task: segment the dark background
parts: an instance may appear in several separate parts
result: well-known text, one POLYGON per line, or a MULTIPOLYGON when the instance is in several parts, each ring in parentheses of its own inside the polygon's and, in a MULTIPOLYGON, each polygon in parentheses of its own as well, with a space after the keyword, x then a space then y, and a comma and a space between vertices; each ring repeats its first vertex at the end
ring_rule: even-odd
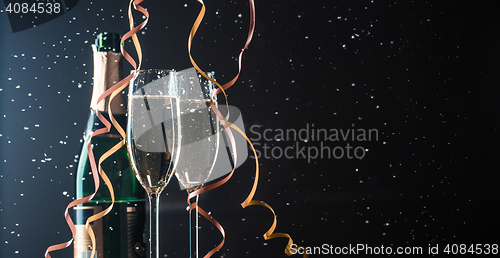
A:
MULTIPOLYGON (((499 221, 494 212, 500 200, 497 189, 499 144, 499 43, 497 15, 491 1, 398 1, 266 0, 256 2, 257 23, 254 38, 243 60, 243 70, 239 80, 228 92, 229 103, 241 109, 248 136, 256 138, 249 130, 252 125, 259 125, 261 129, 304 129, 307 125, 327 129, 378 129, 379 139, 368 142, 323 142, 329 146, 362 146, 368 150, 364 159, 302 158, 260 158, 261 175, 255 199, 266 201, 278 214, 277 232, 289 233, 297 244, 307 246, 363 244, 374 246, 421 246, 455 244, 499 244, 499 221)), ((66 241, 72 236, 63 217, 64 208, 72 200, 75 163, 88 113, 92 83, 92 57, 90 45, 97 32, 112 31, 123 34, 128 30, 127 1, 80 1, 64 15, 36 27, 14 32, 4 9, 0 15, 0 257, 43 257, 46 247, 66 241)), ((262 236, 272 224, 272 213, 259 205, 242 209, 240 205, 249 193, 253 182, 254 162, 249 158, 227 184, 201 197, 201 205, 225 227, 227 237, 225 247, 214 256, 233 257, 283 257, 287 239, 264 240, 262 236)), ((237 57, 246 40, 249 18, 248 1, 208 0, 206 17, 193 43, 192 55, 203 70, 215 70, 217 81, 226 82, 237 74, 237 57)), ((195 1, 146 1, 141 6, 148 7, 151 17, 145 33, 139 35, 144 55, 143 68, 187 68, 190 64, 187 54, 187 36, 201 5, 195 1)), ((173 179, 161 198, 161 254, 165 257, 188 257, 186 195, 173 179)), ((202 250, 209 250, 220 242, 219 231, 202 221, 202 250)), ((298 144, 294 141, 261 141, 256 143, 284 148, 298 144)), ((72 248, 51 253, 52 257, 71 257, 72 248)), ((299 146, 320 147, 321 141, 301 142, 299 146)), ((133 52, 132 44, 127 44, 128 52, 133 52)))

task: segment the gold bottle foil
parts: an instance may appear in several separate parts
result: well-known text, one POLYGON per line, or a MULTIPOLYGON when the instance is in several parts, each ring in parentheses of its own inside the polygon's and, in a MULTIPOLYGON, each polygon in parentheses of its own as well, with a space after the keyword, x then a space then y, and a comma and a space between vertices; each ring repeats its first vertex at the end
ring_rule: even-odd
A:
MULTIPOLYGON (((75 225, 76 229, 76 234, 74 238, 74 258, 90 258, 92 250, 92 243, 90 237, 84 223, 75 225)), ((103 258, 103 231, 102 220, 98 220, 91 223, 90 226, 94 232, 96 240, 96 257, 103 258)), ((97 206, 84 206, 82 207, 74 207, 75 212, 82 212, 86 213, 85 219, 101 211, 103 207, 97 206)))
MULTIPOLYGON (((110 96, 107 96, 104 100, 97 103, 98 98, 108 89, 121 80, 120 71, 122 56, 120 53, 113 53, 112 51, 102 52, 98 51, 96 46, 92 44, 94 64, 93 94, 92 92, 91 108, 103 112, 109 112, 108 105, 110 96)), ((111 108, 114 114, 126 114, 126 107, 124 97, 118 94, 113 100, 111 104, 111 108)))

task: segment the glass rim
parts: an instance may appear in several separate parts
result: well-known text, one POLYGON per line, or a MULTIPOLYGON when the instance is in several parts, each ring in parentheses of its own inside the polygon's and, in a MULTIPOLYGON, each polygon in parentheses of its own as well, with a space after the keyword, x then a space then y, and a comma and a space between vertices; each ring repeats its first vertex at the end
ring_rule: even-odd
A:
POLYGON ((131 74, 133 72, 138 72, 138 73, 142 72, 153 71, 160 71, 175 72, 175 70, 173 69, 167 69, 155 68, 151 68, 149 69, 145 69, 135 70, 131 70, 131 74))
MULTIPOLYGON (((190 73, 192 72, 186 71, 176 71, 174 70, 175 73, 183 74, 190 73)), ((211 71, 207 72, 203 72, 208 75, 209 74, 213 74, 216 72, 214 71, 211 71)), ((198 73, 199 73, 197 70, 195 71, 198 73)))
MULTIPOLYGON (((131 71, 131 72, 135 72, 133 71, 140 73, 140 72, 155 71, 163 71, 179 73, 183 74, 186 73, 191 73, 187 71, 178 71, 174 69, 170 69, 152 68, 147 68, 149 69, 132 70, 131 71)), ((204 73, 208 74, 213 74, 216 72, 214 71, 209 71, 204 73)), ((197 69, 196 71, 198 72, 197 69)))

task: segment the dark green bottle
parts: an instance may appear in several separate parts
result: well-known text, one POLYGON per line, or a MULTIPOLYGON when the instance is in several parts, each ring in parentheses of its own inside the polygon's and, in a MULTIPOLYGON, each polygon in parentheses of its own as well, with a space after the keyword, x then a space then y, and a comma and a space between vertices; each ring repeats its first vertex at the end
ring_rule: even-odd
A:
MULTIPOLYGON (((134 174, 130 167, 125 146, 112 155, 100 165, 106 173, 113 185, 115 197, 114 207, 108 215, 90 224, 96 236, 96 257, 103 258, 133 258, 144 257, 145 239, 145 192, 136 179, 134 174)), ((120 80, 120 65, 122 57, 119 49, 120 39, 119 34, 111 33, 100 33, 92 46, 94 58, 94 81, 91 108, 77 169, 75 188, 75 197, 79 199, 94 192, 94 183, 88 156, 87 145, 91 139, 97 166, 99 157, 123 139, 113 126, 109 133, 90 138, 95 129, 104 128, 96 114, 97 109, 107 118, 109 97, 97 104, 97 100, 101 94, 120 80)), ((75 207, 74 220, 77 230, 74 242, 74 258, 86 258, 91 256, 91 241, 85 226, 87 218, 109 207, 111 201, 109 190, 101 178, 99 190, 91 202, 75 207)), ((111 103, 113 114, 124 130, 126 129, 126 103, 122 94, 118 94, 111 103)))

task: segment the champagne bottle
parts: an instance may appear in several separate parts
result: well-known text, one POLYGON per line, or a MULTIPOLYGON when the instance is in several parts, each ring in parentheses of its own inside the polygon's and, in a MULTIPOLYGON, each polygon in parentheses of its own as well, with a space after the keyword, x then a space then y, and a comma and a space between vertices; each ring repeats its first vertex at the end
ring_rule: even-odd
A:
MULTIPOLYGON (((98 220, 91 223, 96 239, 96 257, 103 258, 133 258, 144 257, 145 239, 145 195, 143 190, 130 167, 125 146, 104 161, 101 166, 111 181, 114 189, 115 199, 114 207, 109 214, 98 220)), ((109 88, 116 84, 120 79, 120 65, 122 57, 119 46, 120 38, 118 34, 112 33, 100 33, 92 46, 93 51, 94 69, 93 90, 89 116, 77 169, 75 188, 75 197, 79 199, 94 192, 94 183, 88 155, 87 144, 91 141, 97 166, 99 157, 123 139, 113 126, 109 133, 99 135, 91 138, 92 133, 103 126, 96 114, 97 110, 107 118, 109 97, 97 104, 97 99, 109 88)), ((87 218, 107 208, 111 202, 110 192, 101 178, 100 181, 100 188, 91 202, 74 207, 74 220, 77 231, 74 241, 74 258, 89 258, 92 250, 91 240, 85 226, 87 218)), ((111 103, 112 114, 124 129, 126 125, 126 104, 123 94, 118 94, 111 103)))

